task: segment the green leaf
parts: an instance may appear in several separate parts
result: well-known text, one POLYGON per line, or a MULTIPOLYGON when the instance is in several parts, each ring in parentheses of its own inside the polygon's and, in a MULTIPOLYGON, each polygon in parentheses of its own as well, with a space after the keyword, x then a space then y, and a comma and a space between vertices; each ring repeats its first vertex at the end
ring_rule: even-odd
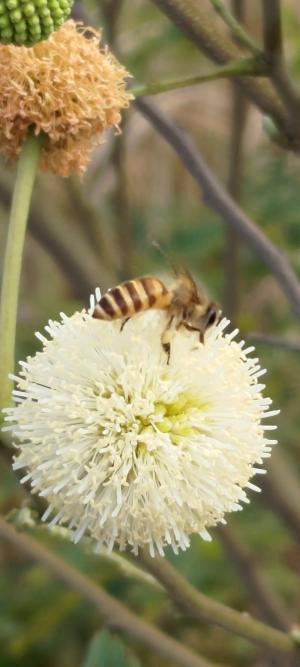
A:
POLYGON ((115 637, 107 631, 103 631, 92 639, 86 656, 81 667, 139 667, 139 662, 131 657, 128 656, 126 649, 123 643, 120 639, 115 637))

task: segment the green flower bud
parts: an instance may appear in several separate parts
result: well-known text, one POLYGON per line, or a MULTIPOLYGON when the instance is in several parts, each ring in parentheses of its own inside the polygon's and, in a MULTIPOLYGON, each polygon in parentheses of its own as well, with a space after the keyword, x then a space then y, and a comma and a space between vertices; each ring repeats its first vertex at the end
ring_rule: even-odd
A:
POLYGON ((51 17, 47 17, 43 22, 43 25, 44 29, 48 29, 48 28, 52 29, 53 25, 53 21, 52 21, 51 17))
POLYGON ((10 27, 10 21, 8 16, 6 15, 2 15, 4 16, 0 16, 0 28, 6 28, 10 27))
POLYGON ((18 7, 18 0, 7 0, 6 5, 9 10, 17 9, 18 7))
POLYGON ((32 25, 34 26, 29 26, 30 35, 32 35, 34 36, 41 33, 41 29, 39 25, 32 25))
POLYGON ((22 20, 22 14, 19 9, 16 9, 10 12, 10 21, 13 23, 17 23, 22 20))
POLYGON ((25 21, 23 19, 19 21, 19 22, 14 25, 14 29, 16 33, 20 33, 26 31, 27 25, 25 21))
POLYGON ((22 45, 26 43, 28 36, 27 32, 24 31, 24 32, 16 34, 15 33, 14 40, 17 44, 22 45))
POLYGON ((40 25, 40 21, 39 17, 35 14, 34 15, 29 17, 27 21, 29 28, 30 28, 37 25, 39 26, 40 25))
POLYGON ((41 29, 36 26, 32 30, 31 28, 28 37, 28 39, 32 39, 34 42, 38 41, 39 38, 41 33, 41 29))
POLYGON ((37 42, 47 38, 53 31, 58 29, 69 16, 73 2, 73 0, 0 0, 0 43, 22 45, 30 46, 37 42))
POLYGON ((30 17, 34 15, 36 10, 35 9, 34 5, 32 3, 29 3, 25 4, 22 11, 23 11, 23 13, 26 17, 30 17))
POLYGON ((52 10, 52 16, 56 18, 59 18, 64 17, 64 13, 62 9, 58 6, 57 8, 52 10))
POLYGON ((12 38, 13 34, 13 29, 9 27, 7 28, 2 30, 1 33, 1 38, 9 40, 12 38))

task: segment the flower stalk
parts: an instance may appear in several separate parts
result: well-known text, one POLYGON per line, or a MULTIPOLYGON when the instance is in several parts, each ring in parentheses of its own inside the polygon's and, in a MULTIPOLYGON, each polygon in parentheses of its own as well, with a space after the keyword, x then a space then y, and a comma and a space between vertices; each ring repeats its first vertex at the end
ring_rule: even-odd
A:
POLYGON ((283 653, 294 651, 295 645, 292 636, 280 630, 274 628, 246 614, 241 613, 206 596, 200 591, 195 589, 167 560, 160 557, 152 558, 145 549, 139 554, 139 560, 145 567, 164 587, 179 608, 190 617, 201 622, 205 620, 211 622, 239 635, 269 650, 276 650, 283 653))
POLYGON ((3 278, 2 282, 0 308, 0 375, 1 379, 0 390, 0 408, 8 406, 11 402, 12 382, 8 376, 14 371, 15 355, 16 323, 17 315, 18 298, 24 241, 32 193, 39 160, 41 144, 41 137, 37 137, 30 131, 23 146, 17 169, 17 174, 10 216, 4 261, 3 278))
POLYGON ((244 58, 229 63, 225 65, 213 68, 209 72, 191 77, 184 78, 161 82, 160 81, 138 86, 131 88, 131 92, 135 98, 149 95, 153 95, 168 91, 199 84, 224 78, 231 78, 237 76, 267 76, 266 65, 262 59, 254 58, 244 58))
POLYGON ((72 566, 59 556, 41 544, 33 537, 19 532, 0 516, 0 538, 13 545, 20 551, 36 562, 42 565, 57 578, 72 589, 77 591, 83 598, 93 604, 108 626, 112 626, 118 630, 126 632, 143 643, 160 656, 170 659, 171 663, 184 667, 213 667, 212 663, 201 656, 197 655, 189 648, 163 632, 158 628, 146 621, 130 610, 122 603, 115 599, 88 577, 72 566))

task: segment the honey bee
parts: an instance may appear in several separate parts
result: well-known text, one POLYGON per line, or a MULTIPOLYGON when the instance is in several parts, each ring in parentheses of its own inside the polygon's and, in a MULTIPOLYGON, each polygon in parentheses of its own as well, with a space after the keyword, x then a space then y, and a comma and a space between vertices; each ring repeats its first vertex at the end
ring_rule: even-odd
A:
POLYGON ((187 269, 175 270, 176 278, 174 284, 167 288, 160 278, 151 276, 138 278, 124 282, 108 291, 100 298, 93 311, 93 317, 97 319, 106 320, 122 319, 121 331, 132 316, 142 311, 153 309, 165 310, 167 317, 166 325, 161 334, 162 346, 167 356, 167 364, 170 359, 172 332, 183 327, 189 331, 199 332, 199 341, 204 344, 204 335, 207 329, 219 319, 221 312, 217 304, 207 298, 198 287, 187 269))

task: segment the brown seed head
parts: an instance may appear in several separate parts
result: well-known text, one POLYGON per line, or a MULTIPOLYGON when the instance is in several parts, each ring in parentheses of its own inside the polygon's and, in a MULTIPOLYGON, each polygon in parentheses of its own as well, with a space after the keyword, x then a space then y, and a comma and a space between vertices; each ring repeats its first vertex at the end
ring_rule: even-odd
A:
POLYGON ((33 127, 36 133, 44 132, 46 136, 41 155, 41 169, 50 170, 62 176, 67 176, 72 172, 83 172, 87 166, 91 149, 103 141, 103 133, 107 128, 114 127, 119 130, 122 109, 127 107, 132 97, 125 89, 125 80, 129 75, 127 71, 106 48, 99 49, 100 32, 88 28, 89 40, 85 36, 86 28, 70 19, 57 32, 53 32, 48 40, 39 43, 30 48, 8 45, 0 45, 0 151, 10 158, 16 159, 29 128, 33 127))

